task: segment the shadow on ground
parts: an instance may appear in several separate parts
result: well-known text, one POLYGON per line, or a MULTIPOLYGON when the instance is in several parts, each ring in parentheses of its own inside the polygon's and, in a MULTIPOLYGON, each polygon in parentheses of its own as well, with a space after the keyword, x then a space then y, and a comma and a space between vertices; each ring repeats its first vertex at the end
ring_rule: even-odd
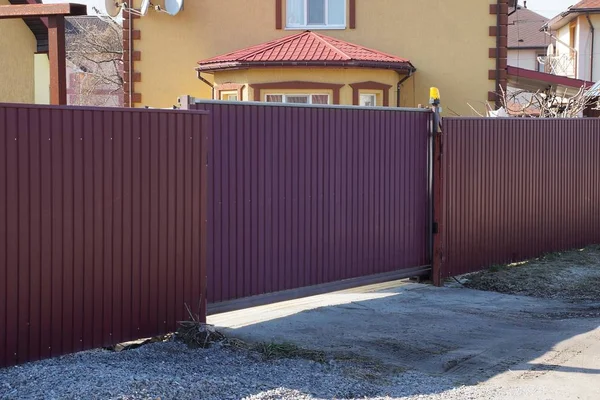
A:
MULTIPOLYGON (((448 390, 456 386, 477 384, 507 373, 513 374, 507 379, 539 378, 550 372, 558 372, 583 379, 582 386, 595 381, 600 373, 600 349, 587 349, 594 343, 598 343, 600 319, 592 310, 600 310, 597 304, 573 304, 558 300, 518 296, 459 288, 437 288, 426 285, 395 282, 212 316, 208 321, 222 328, 225 333, 247 341, 292 343, 303 348, 324 351, 332 360, 372 360, 376 365, 383 366, 391 379, 402 379, 403 371, 422 373, 437 381, 431 390, 420 386, 414 394, 428 394, 448 390), (595 352, 587 364, 574 359, 589 351, 595 352), (590 332, 594 337, 584 341, 573 339, 590 332)), ((310 387, 291 388, 318 397, 325 397, 310 387)), ((385 389, 391 397, 402 396, 408 393, 394 393, 392 385, 385 389)))

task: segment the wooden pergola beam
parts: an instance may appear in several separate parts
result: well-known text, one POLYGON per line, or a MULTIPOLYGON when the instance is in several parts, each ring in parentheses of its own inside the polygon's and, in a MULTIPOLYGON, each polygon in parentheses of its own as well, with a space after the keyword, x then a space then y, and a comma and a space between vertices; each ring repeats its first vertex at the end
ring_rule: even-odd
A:
POLYGON ((62 4, 37 4, 15 5, 0 5, 0 19, 38 17, 61 16, 70 16, 87 15, 87 5, 68 3, 64 3, 62 4))
POLYGON ((48 21, 48 39, 50 70, 50 103, 54 105, 67 105, 66 59, 65 38, 65 16, 87 15, 87 6, 79 4, 67 3, 62 4, 38 4, 16 5, 6 5, 0 6, 0 19, 17 18, 36 18, 45 17, 48 21))

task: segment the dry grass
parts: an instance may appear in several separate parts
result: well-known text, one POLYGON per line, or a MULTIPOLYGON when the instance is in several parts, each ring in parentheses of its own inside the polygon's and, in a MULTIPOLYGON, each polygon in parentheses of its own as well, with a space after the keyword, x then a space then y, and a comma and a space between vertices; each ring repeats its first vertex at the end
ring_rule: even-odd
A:
POLYGON ((186 303, 185 307, 191 320, 178 322, 178 328, 175 334, 175 339, 184 343, 193 348, 207 348, 215 343, 222 342, 226 337, 216 330, 214 326, 201 322, 199 314, 194 314, 186 303))
POLYGON ((485 271, 465 275, 466 281, 463 285, 467 287, 480 290, 493 291, 510 294, 525 295, 544 298, 555 298, 573 301, 600 301, 600 246, 592 246, 582 249, 548 254, 542 257, 520 263, 500 266, 494 266, 485 271))
POLYGON ((233 338, 229 338, 223 341, 223 346, 235 349, 256 353, 265 361, 281 359, 304 359, 322 363, 326 361, 325 352, 305 349, 291 343, 268 343, 264 342, 258 343, 248 343, 238 339, 233 338))

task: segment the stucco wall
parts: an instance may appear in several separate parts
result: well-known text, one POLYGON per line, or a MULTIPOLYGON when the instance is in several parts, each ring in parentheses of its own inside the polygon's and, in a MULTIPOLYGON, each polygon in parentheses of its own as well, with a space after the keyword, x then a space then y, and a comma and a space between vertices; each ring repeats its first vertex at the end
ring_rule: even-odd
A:
POLYGON ((596 14, 591 14, 590 19, 595 30, 594 48, 593 51, 594 57, 593 76, 589 73, 592 69, 592 33, 589 22, 585 16, 578 17, 578 38, 577 47, 579 51, 578 56, 578 79, 598 81, 600 79, 600 15, 596 14))
MULTIPOLYGON (((326 30, 321 33, 410 59, 419 71, 413 80, 415 95, 410 105, 428 102, 429 87, 434 85, 440 88, 446 108, 462 114, 471 114, 468 104, 487 102, 488 91, 494 91, 494 81, 488 80, 488 69, 495 69, 495 61, 489 58, 489 48, 496 47, 496 38, 489 36, 489 26, 496 24, 496 15, 489 15, 490 5, 495 0, 461 0, 460 5, 453 1, 441 0, 417 1, 379 0, 357 0, 357 28, 353 30, 326 30), (465 23, 467 14, 469 23, 465 23)), ((232 0, 222 1, 208 0, 204 1, 186 1, 184 10, 174 17, 152 11, 146 16, 135 20, 135 29, 141 30, 141 40, 135 40, 135 49, 141 51, 141 61, 135 63, 135 70, 141 73, 141 82, 135 84, 135 91, 142 93, 142 104, 157 107, 170 107, 179 95, 188 94, 198 97, 210 97, 210 89, 196 78, 194 69, 196 61, 298 32, 298 30, 275 30, 275 0, 232 0)))
MULTIPOLYGON (((34 103, 35 99, 34 86, 34 56, 37 46, 36 39, 25 23, 19 19, 6 19, 0 21, 0 102, 11 102, 34 103)), ((0 5, 9 5, 8 0, 0 0, 0 5)))
POLYGON ((545 55, 547 49, 532 50, 528 49, 526 50, 508 50, 508 65, 512 66, 526 69, 531 70, 538 70, 538 63, 537 58, 538 54, 545 55))
MULTIPOLYGON (((556 56, 571 57, 571 50, 569 46, 571 41, 570 23, 565 25, 557 31, 556 56)), ((580 76, 577 69, 577 65, 579 61, 576 56, 574 62, 562 62, 558 65, 563 65, 563 67, 557 68, 554 72, 558 75, 565 75, 571 77, 577 78, 580 76)), ((574 49, 578 49, 579 34, 579 30, 577 27, 575 30, 574 49)))
POLYGON ((564 55, 562 54, 569 55, 569 49, 568 45, 570 42, 570 36, 569 23, 559 29, 556 33, 558 39, 556 45, 556 54, 559 55, 564 55))
MULTIPOLYGON (((215 83, 219 84, 232 82, 246 84, 243 94, 245 100, 254 100, 254 89, 250 87, 251 84, 294 81, 298 80, 322 83, 342 84, 346 85, 340 89, 340 104, 347 105, 352 105, 353 90, 349 85, 355 83, 373 81, 393 86, 389 91, 389 103, 395 107, 397 95, 396 87, 400 78, 398 74, 392 71, 382 70, 354 69, 333 69, 300 68, 294 69, 271 68, 265 69, 226 71, 215 74, 215 83)), ((403 84, 401 92, 401 106, 412 105, 415 101, 413 76, 403 84)), ((262 90, 260 101, 264 101, 264 94, 292 94, 296 93, 317 94, 328 94, 332 100, 332 90, 270 90, 262 90)), ((376 90, 364 90, 365 93, 384 94, 376 90)), ((378 96, 378 106, 383 102, 382 97, 378 96)))
POLYGON ((48 55, 46 54, 34 54, 35 80, 35 104, 50 104, 50 78, 49 67, 50 67, 48 55))

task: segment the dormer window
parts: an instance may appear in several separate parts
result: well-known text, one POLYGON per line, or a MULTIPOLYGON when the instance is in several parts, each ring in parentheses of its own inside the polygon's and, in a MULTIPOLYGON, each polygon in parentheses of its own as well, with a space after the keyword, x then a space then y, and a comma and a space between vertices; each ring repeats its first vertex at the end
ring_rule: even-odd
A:
POLYGON ((287 0, 286 17, 287 22, 286 27, 292 29, 346 29, 346 0, 287 0))

